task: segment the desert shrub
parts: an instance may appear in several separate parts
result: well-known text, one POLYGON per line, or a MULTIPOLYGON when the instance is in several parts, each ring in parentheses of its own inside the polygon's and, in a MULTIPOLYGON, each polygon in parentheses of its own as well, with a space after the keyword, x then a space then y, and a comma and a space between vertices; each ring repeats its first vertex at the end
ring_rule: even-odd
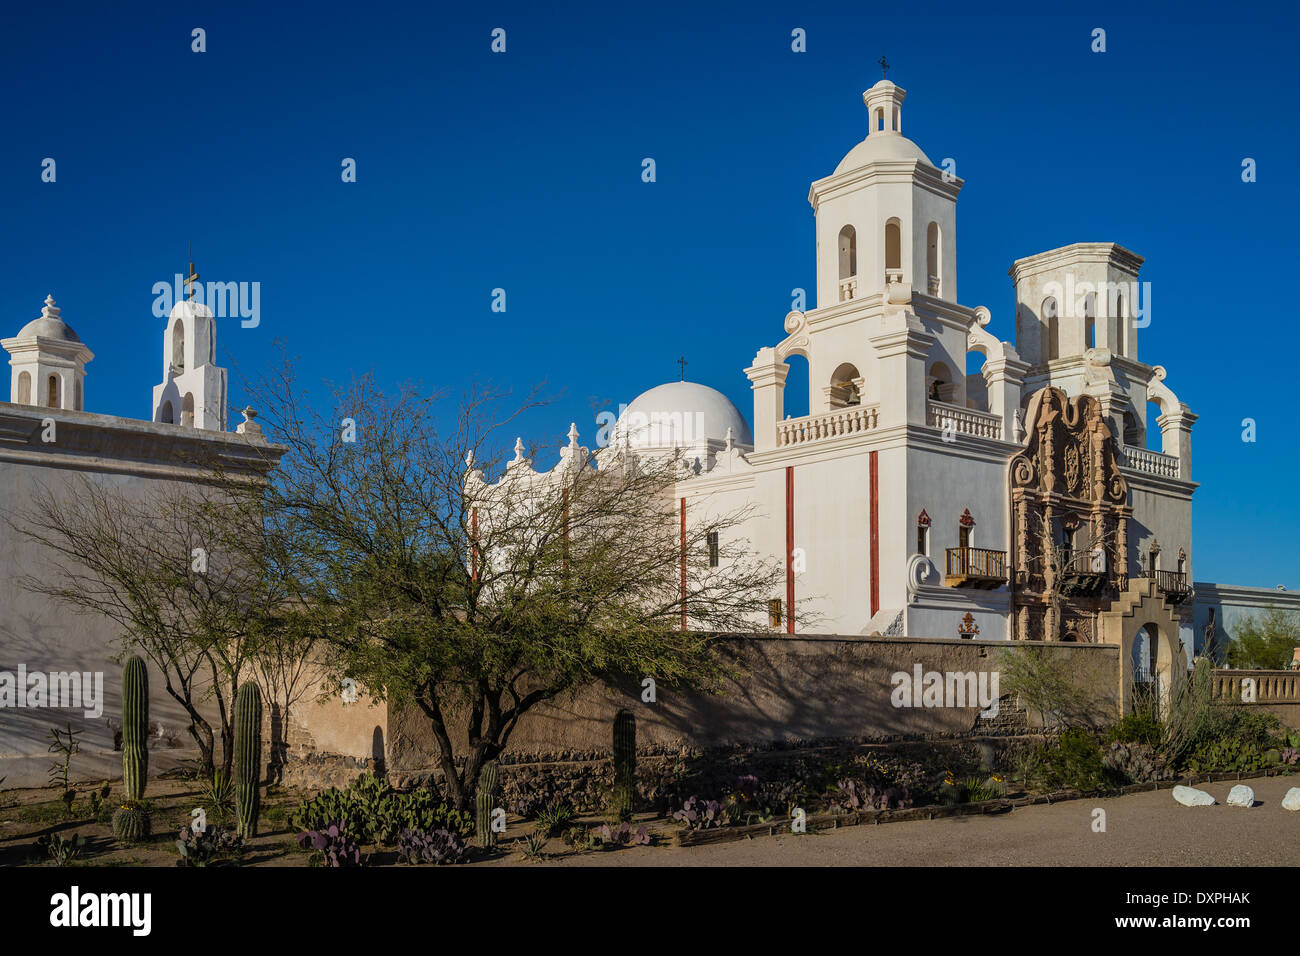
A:
POLYGON ((559 834, 576 818, 576 810, 572 804, 565 800, 555 799, 536 814, 535 829, 548 836, 559 834))
POLYGON ((1040 746, 1034 751, 1026 769, 1030 779, 1048 789, 1068 788, 1087 792, 1105 788, 1110 781, 1105 769, 1102 750, 1093 735, 1079 727, 1063 732, 1058 739, 1040 746))
POLYGON ((1165 729, 1162 723, 1151 710, 1144 708, 1137 712, 1127 714, 1110 727, 1106 735, 1106 743, 1135 743, 1154 748, 1159 747, 1163 738, 1165 729))
POLYGON ((1041 648, 1026 647, 1003 651, 999 663, 1001 692, 1015 696, 1028 710, 1037 711, 1044 725, 1071 728, 1093 726, 1097 701, 1080 680, 1081 674, 1078 664, 1062 655, 1054 655, 1041 648))

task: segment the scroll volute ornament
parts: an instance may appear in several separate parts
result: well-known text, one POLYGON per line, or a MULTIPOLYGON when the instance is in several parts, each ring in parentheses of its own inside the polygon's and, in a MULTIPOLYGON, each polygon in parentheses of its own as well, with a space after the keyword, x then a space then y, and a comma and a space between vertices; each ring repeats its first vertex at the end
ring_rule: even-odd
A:
POLYGON ((1127 485, 1117 466, 1113 438, 1099 402, 1087 394, 1069 400, 1059 388, 1048 387, 1030 404, 1029 441, 1026 450, 1012 458, 1012 487, 1035 488, 1048 495, 1059 492, 1092 501, 1122 504, 1127 501, 1127 485))

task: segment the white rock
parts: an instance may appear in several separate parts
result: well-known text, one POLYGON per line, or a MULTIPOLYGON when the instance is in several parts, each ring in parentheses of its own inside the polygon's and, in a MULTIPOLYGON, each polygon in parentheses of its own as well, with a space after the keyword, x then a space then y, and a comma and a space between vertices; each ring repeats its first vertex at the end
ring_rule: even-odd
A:
POLYGON ((1291 787, 1284 797, 1281 804, 1284 809, 1292 811, 1300 811, 1300 787, 1291 787))
POLYGON ((1180 785, 1175 787, 1172 792, 1175 800, 1185 806, 1200 806, 1213 805, 1217 802, 1210 794, 1204 791, 1190 787, 1180 785))
POLYGON ((1255 800, 1253 791, 1250 787, 1243 785, 1235 785, 1231 789, 1226 801, 1227 805, 1233 806, 1250 807, 1254 806, 1255 800))

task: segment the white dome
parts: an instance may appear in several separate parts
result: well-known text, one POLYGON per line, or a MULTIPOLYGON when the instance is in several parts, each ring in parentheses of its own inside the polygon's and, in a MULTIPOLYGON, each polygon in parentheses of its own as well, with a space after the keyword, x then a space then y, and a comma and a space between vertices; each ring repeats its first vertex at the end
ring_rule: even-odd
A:
POLYGON ((617 440, 621 443, 626 435, 627 444, 634 448, 692 447, 705 440, 725 441, 729 427, 736 445, 753 446, 752 433, 744 417, 730 400, 719 391, 701 384, 681 381, 660 385, 641 394, 623 410, 615 429, 617 440))
POLYGON ((930 166, 934 165, 917 144, 900 134, 891 134, 887 132, 878 132, 869 136, 853 148, 835 168, 835 175, 879 161, 904 161, 917 160, 930 166))
POLYGON ((72 343, 80 343, 81 341, 73 329, 57 317, 42 316, 30 322, 19 331, 16 338, 21 339, 40 337, 72 343))

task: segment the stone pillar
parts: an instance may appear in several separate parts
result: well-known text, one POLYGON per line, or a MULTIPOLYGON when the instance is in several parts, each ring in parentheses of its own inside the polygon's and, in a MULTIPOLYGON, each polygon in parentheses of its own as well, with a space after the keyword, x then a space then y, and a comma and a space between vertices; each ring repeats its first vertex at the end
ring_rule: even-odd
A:
POLYGON ((750 380, 754 398, 754 415, 753 419, 755 451, 763 451, 775 448, 777 423, 784 418, 783 401, 784 385, 790 366, 778 358, 774 348, 766 347, 759 350, 752 366, 746 369, 745 373, 750 380))
POLYGON ((934 336, 927 332, 916 316, 902 309, 884 316, 883 332, 868 339, 877 353, 881 396, 879 426, 883 428, 908 424, 927 425, 926 358, 935 341, 934 336))
POLYGON ((1190 435, 1192 427, 1198 416, 1181 403, 1176 410, 1161 415, 1157 420, 1162 433, 1163 452, 1179 458, 1179 479, 1190 482, 1192 476, 1191 467, 1191 448, 1190 435))
POLYGON ((1029 364, 1022 361, 1013 353, 1009 356, 986 359, 983 371, 988 391, 989 411, 1001 419, 1003 440, 1010 442, 1019 442, 1022 436, 1016 436, 1016 414, 1020 407, 1024 377, 1029 368, 1029 364))

